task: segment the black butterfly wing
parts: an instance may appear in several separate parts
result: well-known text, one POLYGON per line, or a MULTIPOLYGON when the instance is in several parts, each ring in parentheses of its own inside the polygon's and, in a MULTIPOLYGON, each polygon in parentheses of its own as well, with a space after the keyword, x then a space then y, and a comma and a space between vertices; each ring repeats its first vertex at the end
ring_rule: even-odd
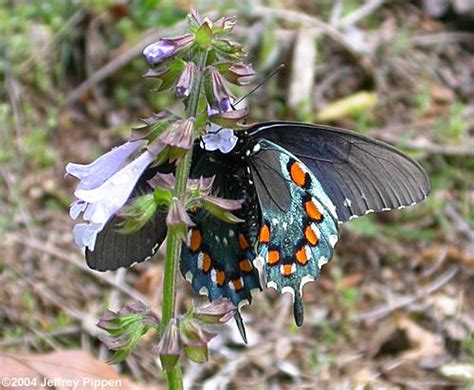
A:
MULTIPOLYGON (((98 271, 102 271, 115 270, 122 267, 129 267, 134 264, 148 260, 154 255, 165 238, 167 230, 165 220, 167 211, 163 208, 159 208, 154 216, 137 232, 129 234, 124 234, 119 232, 120 224, 123 220, 119 217, 115 216, 109 220, 102 231, 98 234, 94 251, 86 250, 86 260, 89 267, 98 271)), ((145 182, 155 173, 150 171, 145 173, 132 193, 130 199, 139 196, 147 194, 152 192, 152 188, 145 182)))
POLYGON ((269 122, 258 124, 248 131, 253 139, 267 139, 281 146, 299 158, 313 173, 321 184, 325 192, 335 205, 339 221, 345 222, 352 218, 364 215, 370 212, 397 209, 412 205, 426 198, 430 191, 430 182, 423 168, 417 163, 392 146, 347 130, 327 126, 290 122, 269 122))

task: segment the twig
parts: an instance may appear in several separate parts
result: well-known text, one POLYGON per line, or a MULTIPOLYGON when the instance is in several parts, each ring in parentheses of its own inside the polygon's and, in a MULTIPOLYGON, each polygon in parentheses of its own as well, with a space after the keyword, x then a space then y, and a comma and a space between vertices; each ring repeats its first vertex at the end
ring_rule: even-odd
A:
POLYGON ((456 225, 457 230, 461 233, 462 233, 469 239, 471 243, 474 243, 474 231, 469 225, 458 213, 454 208, 449 205, 445 207, 445 213, 456 225))
POLYGON ((136 44, 113 59, 104 66, 95 72, 70 93, 64 105, 71 105, 81 98, 88 90, 108 77, 127 64, 134 58, 139 55, 145 46, 156 41, 156 37, 161 30, 156 29, 142 37, 136 44))
MULTIPOLYGON (((18 339, 8 339, 0 341, 0 347, 5 348, 13 346, 20 344, 32 344, 37 340, 38 336, 34 335, 26 335, 18 339)), ((56 337, 65 336, 81 332, 81 327, 77 326, 70 326, 42 334, 41 337, 53 338, 56 337)))
POLYGON ((371 0, 366 2, 360 7, 351 13, 340 20, 336 25, 338 27, 347 27, 353 25, 357 23, 372 13, 384 3, 384 0, 371 0))
POLYGON ((251 9, 251 14, 261 17, 267 17, 269 15, 287 22, 291 22, 310 26, 321 30, 321 32, 327 35, 333 40, 338 43, 347 50, 363 69, 368 76, 372 77, 375 73, 372 65, 368 57, 362 56, 355 50, 349 41, 339 30, 327 23, 315 17, 291 10, 285 9, 276 9, 264 6, 256 5, 251 9))
POLYGON ((424 46, 439 45, 453 43, 463 43, 461 42, 472 43, 474 40, 474 34, 469 32, 450 32, 445 31, 435 34, 428 34, 413 36, 411 39, 411 43, 418 46, 424 46))
POLYGON ((50 244, 46 244, 31 237, 20 237, 13 233, 8 233, 5 238, 5 241, 10 241, 48 254, 51 256, 67 262, 76 266, 90 274, 96 278, 112 286, 135 300, 139 300, 146 304, 148 300, 143 295, 124 284, 120 284, 115 281, 113 277, 99 272, 93 271, 86 266, 81 259, 74 255, 50 244))
POLYGON ((392 303, 385 303, 374 309, 366 312, 355 315, 350 318, 351 322, 356 323, 367 320, 379 320, 389 315, 393 312, 403 307, 410 305, 416 301, 429 295, 443 286, 451 280, 458 272, 460 268, 459 266, 451 266, 445 273, 431 283, 417 291, 413 296, 403 297, 399 297, 397 301, 392 303))

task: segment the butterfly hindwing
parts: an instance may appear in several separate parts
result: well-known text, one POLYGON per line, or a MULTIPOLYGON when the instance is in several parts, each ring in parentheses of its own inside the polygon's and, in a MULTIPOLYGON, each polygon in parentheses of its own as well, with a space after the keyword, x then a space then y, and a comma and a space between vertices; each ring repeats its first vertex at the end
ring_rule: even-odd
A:
POLYGON ((228 298, 238 307, 251 302, 253 290, 260 289, 258 274, 252 263, 255 257, 255 253, 244 233, 238 225, 226 223, 209 214, 204 210, 199 210, 193 218, 196 226, 189 230, 188 245, 183 245, 180 265, 182 273, 191 284, 194 291, 200 294, 208 296, 211 301, 221 297, 228 298))
POLYGON ((267 286, 272 287, 281 292, 290 292, 294 298, 296 323, 301 326, 303 319, 302 290, 305 283, 318 278, 321 267, 331 259, 338 235, 337 218, 334 206, 315 177, 299 159, 270 141, 261 140, 250 159, 253 176, 262 214, 262 222, 259 235, 257 252, 263 264, 267 286))
POLYGON ((254 245, 258 229, 258 216, 253 207, 256 202, 249 187, 248 174, 241 163, 237 163, 229 156, 217 156, 211 153, 205 153, 198 149, 194 155, 194 162, 192 172, 193 178, 206 177, 214 177, 214 183, 212 189, 214 196, 229 199, 240 199, 244 200, 242 207, 233 214, 245 221, 241 223, 228 223, 212 215, 205 209, 201 208, 192 214, 192 219, 196 226, 190 229, 187 244, 183 244, 180 265, 182 274, 191 282, 192 287, 195 292, 208 296, 211 301, 221 297, 229 298, 239 309, 243 305, 251 302, 253 292, 260 289, 259 275, 253 264, 255 256, 254 245))

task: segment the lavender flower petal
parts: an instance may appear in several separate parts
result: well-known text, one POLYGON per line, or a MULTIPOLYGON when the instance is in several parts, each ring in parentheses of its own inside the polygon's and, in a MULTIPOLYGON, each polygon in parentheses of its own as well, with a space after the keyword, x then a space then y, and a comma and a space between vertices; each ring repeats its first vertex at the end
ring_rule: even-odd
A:
POLYGON ((234 148, 238 141, 238 139, 235 135, 232 129, 220 129, 215 132, 210 132, 203 136, 202 137, 202 142, 201 146, 204 145, 203 149, 210 151, 220 150, 223 153, 229 153, 234 148))
POLYGON ((87 205, 87 203, 81 200, 77 200, 71 204, 69 214, 72 219, 75 220, 80 214, 82 212, 86 209, 87 205))
POLYGON ((129 197, 136 183, 143 172, 154 159, 150 152, 146 151, 140 156, 132 162, 109 178, 104 183, 98 187, 93 189, 84 189, 80 188, 76 189, 75 194, 77 198, 91 204, 87 208, 84 215, 84 218, 94 223, 105 223, 119 208, 123 206, 129 197))
POLYGON ((147 143, 143 140, 128 142, 118 147, 113 149, 100 157, 93 162, 87 165, 70 163, 66 166, 66 173, 76 177, 81 180, 80 184, 78 185, 77 190, 88 190, 99 186, 123 167, 129 157, 140 148, 147 143))
POLYGON ((97 235, 103 228, 105 224, 101 224, 91 223, 89 224, 83 223, 74 226, 73 231, 73 235, 76 245, 82 248, 85 247, 92 251, 94 250, 96 241, 97 235))
POLYGON ((160 40, 160 41, 151 44, 145 47, 143 51, 143 56, 144 54, 146 60, 149 64, 153 64, 161 62, 165 59, 169 57, 174 53, 176 45, 170 42, 160 40))

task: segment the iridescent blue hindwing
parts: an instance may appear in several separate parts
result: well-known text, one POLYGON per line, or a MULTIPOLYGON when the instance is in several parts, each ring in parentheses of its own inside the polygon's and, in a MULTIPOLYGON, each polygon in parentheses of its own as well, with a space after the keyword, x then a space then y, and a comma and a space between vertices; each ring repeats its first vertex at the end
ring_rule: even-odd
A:
POLYGON ((314 174, 310 172, 300 160, 282 148, 269 141, 260 140, 251 157, 251 167, 262 213, 262 222, 257 249, 256 267, 264 269, 267 287, 272 287, 281 292, 290 292, 294 298, 295 319, 298 325, 302 325, 303 319, 302 291, 304 284, 318 278, 322 266, 332 258, 333 250, 338 238, 338 227, 335 207, 324 191, 314 174))
POLYGON ((239 308, 243 305, 251 303, 252 295, 255 289, 260 290, 258 273, 252 264, 256 254, 238 224, 228 224, 214 217, 203 210, 199 210, 193 219, 197 225, 189 231, 188 243, 183 245, 180 265, 182 273, 191 284, 194 291, 200 294, 208 296, 211 301, 221 297, 229 298, 239 308))

